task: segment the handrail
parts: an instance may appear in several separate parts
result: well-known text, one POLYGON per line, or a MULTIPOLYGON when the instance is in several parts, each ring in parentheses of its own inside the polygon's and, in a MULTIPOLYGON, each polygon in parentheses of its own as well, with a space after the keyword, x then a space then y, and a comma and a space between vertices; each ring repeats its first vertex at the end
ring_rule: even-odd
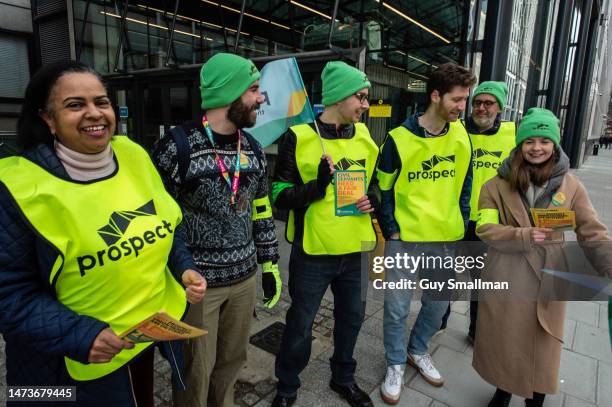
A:
MULTIPOLYGON (((295 57, 298 61, 330 56, 334 56, 348 59, 357 62, 361 53, 365 47, 351 48, 346 49, 333 46, 334 48, 315 51, 310 51, 297 53, 283 54, 250 58, 255 64, 264 63, 280 59, 295 57)), ((198 63, 194 64, 184 64, 171 67, 155 68, 149 68, 130 71, 131 72, 105 74, 104 79, 122 78, 132 78, 135 74, 156 73, 164 73, 170 70, 181 71, 197 70, 201 68, 204 63, 198 63)))

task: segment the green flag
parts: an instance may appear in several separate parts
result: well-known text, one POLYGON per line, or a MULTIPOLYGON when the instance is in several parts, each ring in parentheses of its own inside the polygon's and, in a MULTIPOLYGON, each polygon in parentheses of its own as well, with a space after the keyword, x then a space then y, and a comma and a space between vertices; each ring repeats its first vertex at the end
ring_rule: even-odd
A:
POLYGON ((299 124, 313 122, 315 118, 295 58, 287 58, 267 63, 261 70, 260 89, 265 99, 258 112, 257 122, 254 127, 246 130, 258 140, 264 148, 276 141, 289 127, 299 124))

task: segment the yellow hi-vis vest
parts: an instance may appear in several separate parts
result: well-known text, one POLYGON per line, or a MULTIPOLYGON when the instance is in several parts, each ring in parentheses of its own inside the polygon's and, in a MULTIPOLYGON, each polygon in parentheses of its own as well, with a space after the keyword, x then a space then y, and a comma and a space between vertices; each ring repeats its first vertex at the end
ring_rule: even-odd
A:
POLYGON ((502 121, 497 133, 493 135, 469 134, 472 144, 473 153, 472 156, 473 176, 471 198, 470 203, 471 207, 470 220, 475 221, 478 219, 478 202, 481 189, 483 185, 497 174, 497 170, 505 158, 509 156, 510 152, 515 146, 515 122, 502 121))
MULTIPOLYGON (((23 157, 12 157, 0 160, 0 181, 6 186, 32 228, 58 250, 59 254, 49 275, 50 284, 54 287, 57 300, 76 313, 92 317, 109 324, 111 329, 118 335, 162 309, 174 318, 181 319, 186 309, 186 297, 184 289, 174 278, 167 266, 175 229, 182 218, 179 206, 166 192, 160 177, 145 151, 126 137, 116 135, 111 143, 118 165, 118 171, 107 179, 91 182, 68 181, 57 177, 23 157)), ((143 343, 130 350, 123 350, 106 364, 84 364, 65 357, 65 363, 71 378, 80 381, 98 379, 118 369, 153 343, 143 343)))
POLYGON ((403 126, 398 127, 389 132, 389 136, 393 138, 401 161, 401 168, 394 186, 395 210, 394 215, 400 229, 400 239, 409 242, 432 242, 455 241, 462 239, 464 234, 464 224, 459 205, 460 195, 469 166, 471 151, 469 136, 460 121, 450 123, 447 135, 427 138, 417 136, 403 126))
MULTIPOLYGON (((375 245, 376 237, 369 214, 339 217, 335 215, 335 206, 334 187, 331 183, 327 187, 325 197, 310 204, 307 209, 304 216, 303 237, 303 249, 307 254, 316 255, 338 255, 372 250, 375 245)), ((378 153, 378 147, 372 139, 366 126, 362 123, 356 123, 354 136, 349 139, 322 139, 327 154, 331 156, 336 169, 349 170, 366 169, 366 182, 368 186, 374 172, 378 153)), ((290 127, 296 136, 296 147, 295 156, 298 169, 301 179, 305 183, 316 179, 318 167, 322 153, 321 140, 315 131, 307 123, 290 127)), ((287 240, 293 244, 295 230, 294 217, 294 212, 290 211, 286 234, 287 240)))

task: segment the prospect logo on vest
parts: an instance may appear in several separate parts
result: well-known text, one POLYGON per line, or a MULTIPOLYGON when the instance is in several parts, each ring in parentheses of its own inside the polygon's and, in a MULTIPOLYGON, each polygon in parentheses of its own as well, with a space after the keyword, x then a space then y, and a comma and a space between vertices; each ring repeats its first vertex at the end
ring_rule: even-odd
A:
POLYGON ((116 211, 111 214, 108 224, 97 230, 99 236, 103 239, 106 244, 106 248, 102 247, 100 250, 77 257, 80 275, 85 276, 87 272, 97 267, 103 267, 106 262, 115 262, 130 256, 138 257, 141 251, 148 245, 155 244, 158 239, 163 239, 174 232, 171 223, 166 220, 161 220, 160 224, 151 228, 150 230, 142 230, 142 227, 129 237, 126 236, 126 231, 135 218, 146 216, 152 216, 157 215, 153 199, 137 209, 132 211, 116 211))
POLYGON ((434 182, 441 178, 455 178, 455 169, 446 169, 441 171, 433 169, 439 164, 445 162, 455 164, 455 155, 441 156, 435 154, 429 159, 421 162, 422 171, 408 171, 407 173, 409 182, 420 180, 431 180, 434 182))
POLYGON ((134 218, 141 216, 149 216, 157 214, 153 200, 151 200, 141 207, 133 211, 123 211, 115 212, 110 216, 109 223, 98 230, 98 234, 106 243, 108 247, 120 240, 134 218))
POLYGON ((501 164, 502 160, 500 158, 504 152, 500 151, 491 151, 480 148, 474 150, 472 158, 472 164, 474 168, 492 168, 497 169, 501 164))
POLYGON ((501 157, 502 153, 502 151, 490 151, 480 148, 476 149, 473 153, 473 159, 476 159, 485 156, 493 156, 499 158, 501 157))
POLYGON ((347 170, 353 166, 357 166, 364 169, 366 168, 366 159, 355 160, 347 158, 343 158, 337 162, 333 167, 337 170, 347 170))
POLYGON ((434 154, 431 159, 423 161, 422 164, 422 170, 427 171, 431 170, 440 163, 443 162, 450 162, 454 163, 455 161, 455 155, 446 156, 446 157, 434 154))

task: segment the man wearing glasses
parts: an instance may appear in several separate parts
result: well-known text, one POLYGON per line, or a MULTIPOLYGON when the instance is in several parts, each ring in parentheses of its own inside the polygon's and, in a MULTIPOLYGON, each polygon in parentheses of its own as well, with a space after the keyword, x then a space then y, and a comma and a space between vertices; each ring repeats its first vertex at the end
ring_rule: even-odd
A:
MULTIPOLYGON (((487 81, 482 83, 474 90, 471 116, 467 118, 465 125, 472 143, 473 155, 472 163, 473 173, 472 189, 470 204, 470 218, 464 241, 481 242, 474 232, 478 214, 478 201, 481 188, 486 182, 497 174, 497 169, 515 146, 515 122, 501 120, 501 113, 505 107, 508 90, 505 82, 487 81)), ((468 334, 468 341, 473 344, 475 336, 477 309, 478 301, 470 301, 470 324, 468 334)), ((480 251, 469 254, 476 257, 486 250, 484 243, 481 247, 471 246, 469 247, 480 251)), ((479 276, 475 270, 471 270, 471 277, 476 280, 479 276)), ((476 298, 476 293, 472 291, 472 299, 476 298)))
MULTIPOLYGON (((390 131, 382 149, 377 172, 382 198, 379 219, 386 240, 385 256, 407 255, 414 258, 424 256, 431 258, 453 256, 452 243, 463 239, 470 211, 469 205, 471 189, 471 150, 469 137, 464 127, 457 119, 465 109, 470 87, 474 85, 475 79, 472 73, 460 66, 446 63, 432 72, 427 83, 428 106, 425 112, 412 115, 400 126, 390 131)), ((428 348, 433 335, 439 328, 449 304, 448 294, 430 290, 423 290, 420 309, 406 347, 406 322, 413 296, 412 290, 385 289, 383 326, 385 354, 388 369, 380 390, 381 396, 387 404, 399 403, 406 363, 415 368, 426 381, 436 387, 443 386, 443 378, 434 365, 428 348)), ((389 283, 412 279, 447 281, 452 270, 446 269, 433 265, 412 270, 393 268, 386 270, 385 279, 389 283)))
POLYGON ((286 316, 286 326, 279 352, 276 359, 277 394, 271 406, 290 406, 295 402, 300 385, 299 374, 307 365, 311 352, 312 325, 324 294, 330 285, 334 296, 334 352, 330 360, 332 376, 329 386, 352 406, 364 407, 373 406, 367 393, 357 386, 354 376, 356 365, 353 353, 365 311, 365 298, 361 297, 362 289, 360 254, 363 242, 376 242, 370 215, 378 205, 375 172, 378 149, 365 125, 359 121, 368 107, 369 80, 363 72, 340 61, 334 61, 326 64, 321 76, 324 110, 313 123, 293 126, 285 134, 279 145, 278 160, 272 186, 273 201, 279 209, 290 210, 286 236, 292 247, 289 268, 289 291, 292 301, 286 316), (365 170, 367 191, 356 203, 357 214, 352 216, 335 216, 335 192, 332 180, 335 170, 365 170))

